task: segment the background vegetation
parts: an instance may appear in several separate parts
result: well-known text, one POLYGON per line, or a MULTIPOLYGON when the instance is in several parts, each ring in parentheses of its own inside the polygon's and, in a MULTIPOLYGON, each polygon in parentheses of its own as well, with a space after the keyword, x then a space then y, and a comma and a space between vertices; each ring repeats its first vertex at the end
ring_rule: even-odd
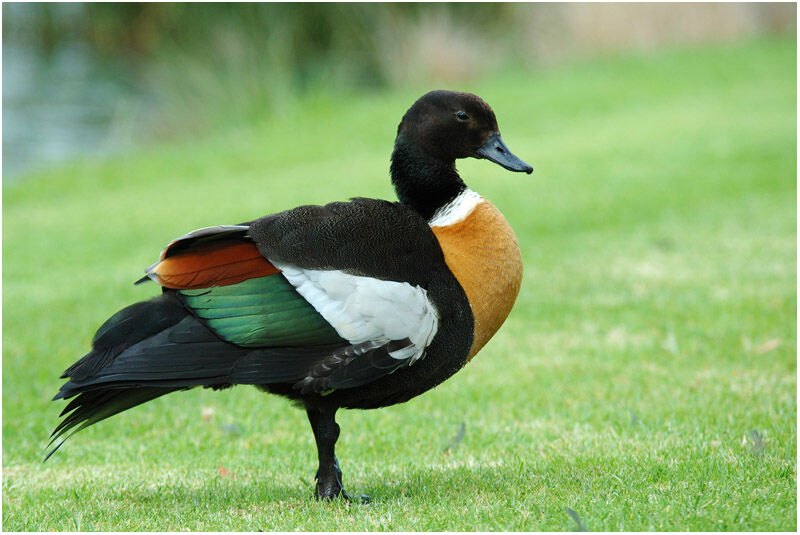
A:
POLYGON ((390 89, 461 87, 510 70, 530 73, 582 57, 628 50, 649 51, 669 44, 710 43, 795 31, 795 4, 743 3, 671 4, 489 3, 291 3, 150 3, 8 3, 3 8, 4 130, 4 173, 7 178, 73 154, 120 152, 129 147, 256 123, 287 115, 309 98, 353 98, 390 89))
POLYGON ((169 240, 192 228, 245 220, 303 203, 320 203, 357 195, 394 198, 388 180, 388 160, 397 122, 410 103, 430 86, 413 80, 366 93, 347 88, 305 92, 280 110, 226 125, 222 112, 205 134, 102 158, 82 158, 31 173, 3 190, 3 522, 4 530, 796 530, 796 39, 788 36, 579 58, 524 69, 509 65, 458 85, 492 103, 509 148, 535 166, 532 177, 514 175, 481 160, 458 163, 465 180, 505 212, 519 238, 526 270, 519 301, 503 329, 469 366, 437 389, 406 404, 378 411, 341 413, 342 436, 338 450, 348 489, 374 497, 371 506, 313 502, 314 441, 304 415, 283 400, 243 387, 224 392, 197 390, 170 395, 80 433, 46 464, 40 463, 47 437, 63 404, 50 403, 61 371, 85 351, 97 325, 125 304, 154 295, 154 286, 131 286, 169 240))

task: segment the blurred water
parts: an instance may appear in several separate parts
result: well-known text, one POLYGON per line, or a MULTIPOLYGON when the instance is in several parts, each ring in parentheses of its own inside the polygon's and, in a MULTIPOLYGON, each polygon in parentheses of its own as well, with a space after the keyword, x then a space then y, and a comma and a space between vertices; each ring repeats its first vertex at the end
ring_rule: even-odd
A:
POLYGON ((88 46, 79 42, 67 42, 50 51, 24 43, 4 42, 3 49, 2 173, 4 181, 12 181, 37 168, 76 156, 103 154, 118 150, 130 144, 133 140, 134 128, 132 121, 136 95, 134 87, 127 81, 124 67, 101 61, 93 56, 88 46))

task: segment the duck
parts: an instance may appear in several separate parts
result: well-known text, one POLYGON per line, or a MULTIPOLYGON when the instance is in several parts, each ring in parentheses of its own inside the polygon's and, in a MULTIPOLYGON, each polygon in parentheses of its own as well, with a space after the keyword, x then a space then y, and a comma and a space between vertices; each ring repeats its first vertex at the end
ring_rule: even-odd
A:
POLYGON ((128 306, 110 317, 94 334, 90 351, 61 374, 66 381, 52 400, 69 400, 48 443, 48 459, 73 433, 133 407, 171 393, 196 387, 222 389, 245 384, 289 399, 306 411, 317 448, 315 498, 357 500, 345 490, 335 448, 341 430, 334 417, 339 409, 374 409, 404 402, 432 389, 464 367, 496 333, 511 311, 521 286, 523 265, 517 239, 508 221, 492 203, 466 186, 456 169, 456 159, 483 158, 514 172, 532 173, 533 168, 510 152, 500 134, 494 112, 484 100, 471 93, 436 90, 419 97, 401 118, 391 156, 390 175, 399 202, 368 198, 299 207, 240 224, 214 226, 192 231, 170 242, 137 283, 156 282, 162 290, 155 298, 128 306))

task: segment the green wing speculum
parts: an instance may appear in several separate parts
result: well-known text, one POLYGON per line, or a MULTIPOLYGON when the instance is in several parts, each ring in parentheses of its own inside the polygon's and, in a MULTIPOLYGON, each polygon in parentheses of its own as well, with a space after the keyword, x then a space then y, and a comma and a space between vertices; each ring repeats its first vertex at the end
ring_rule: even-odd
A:
POLYGON ((245 347, 263 347, 324 345, 346 343, 328 323, 294 288, 280 273, 246 280, 237 284, 201 289, 178 290, 184 301, 218 336, 227 341, 245 347))

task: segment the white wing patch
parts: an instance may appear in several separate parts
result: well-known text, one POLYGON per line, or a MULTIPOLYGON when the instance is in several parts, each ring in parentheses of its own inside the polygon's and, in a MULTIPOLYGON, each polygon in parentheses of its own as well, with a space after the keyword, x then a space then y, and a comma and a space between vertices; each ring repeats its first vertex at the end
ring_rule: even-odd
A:
POLYGON ((270 260, 296 289, 334 328, 340 336, 353 344, 372 342, 382 345, 395 341, 409 339, 409 344, 390 352, 390 356, 399 360, 409 359, 410 365, 420 358, 438 330, 438 313, 423 288, 406 283, 379 280, 368 277, 352 275, 336 270, 318 270, 304 269, 270 260))

